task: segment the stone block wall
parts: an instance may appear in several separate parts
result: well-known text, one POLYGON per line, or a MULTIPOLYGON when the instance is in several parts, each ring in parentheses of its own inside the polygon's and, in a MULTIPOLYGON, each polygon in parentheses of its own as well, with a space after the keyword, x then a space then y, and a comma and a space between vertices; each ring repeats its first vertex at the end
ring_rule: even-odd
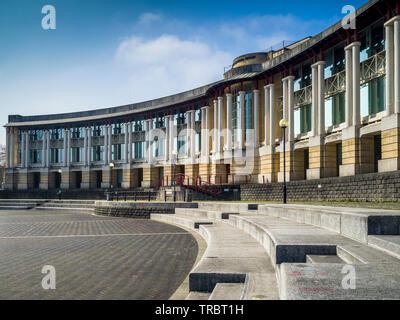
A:
MULTIPOLYGON (((396 202, 400 201, 400 171, 386 173, 372 173, 347 177, 339 177, 305 181, 293 181, 287 183, 287 188, 288 200, 297 201, 359 201, 382 202, 396 202)), ((241 200, 248 200, 255 201, 259 200, 272 201, 282 201, 283 183, 274 183, 272 184, 256 184, 242 185, 240 191, 241 200)))

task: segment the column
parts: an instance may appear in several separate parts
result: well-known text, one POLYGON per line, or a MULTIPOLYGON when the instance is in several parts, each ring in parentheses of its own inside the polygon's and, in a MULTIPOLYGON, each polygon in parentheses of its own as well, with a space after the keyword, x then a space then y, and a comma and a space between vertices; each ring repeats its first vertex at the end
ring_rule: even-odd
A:
POLYGON ((214 153, 218 152, 218 114, 218 100, 214 100, 213 102, 214 108, 214 131, 213 138, 214 142, 213 147, 213 151, 214 153))
POLYGON ((25 133, 23 130, 21 133, 21 167, 23 168, 27 167, 25 165, 25 140, 26 142, 25 137, 25 133))
POLYGON ((46 167, 50 167, 50 131, 48 131, 47 134, 46 152, 46 167))
POLYGON ((7 168, 10 168, 10 143, 11 145, 10 136, 10 130, 11 129, 7 128, 6 139, 6 160, 7 168))
POLYGON ((290 75, 287 79, 287 91, 288 89, 287 98, 288 119, 289 122, 288 135, 288 141, 290 142, 294 141, 294 77, 290 75))
POLYGON ((269 134, 268 135, 269 130, 269 124, 270 104, 270 89, 268 85, 266 86, 264 86, 264 145, 267 146, 268 144, 269 138, 268 140, 269 134))
POLYGON ((254 95, 254 110, 253 114, 254 130, 254 147, 257 148, 259 147, 259 92, 261 91, 257 90, 255 90, 253 91, 254 95))
POLYGON ((14 168, 15 148, 15 132, 13 128, 11 130, 11 157, 10 162, 11 168, 14 168))
POLYGON ((346 117, 345 124, 346 122, 346 127, 348 127, 352 126, 352 121, 353 99, 353 91, 352 87, 353 71, 352 63, 353 65, 352 58, 352 51, 351 46, 347 46, 345 49, 345 61, 346 79, 346 83, 345 106, 345 111, 346 115, 344 116, 346 117))
POLYGON ((104 165, 108 165, 109 163, 108 154, 108 125, 105 125, 104 128, 104 165))
POLYGON ((240 121, 239 140, 239 148, 241 151, 244 147, 245 143, 245 132, 246 128, 245 121, 245 93, 244 91, 240 91, 239 93, 240 109, 240 121))
POLYGON ((217 144, 218 147, 216 151, 220 153, 223 152, 223 141, 222 143, 223 138, 222 134, 223 126, 223 97, 218 97, 218 128, 217 137, 218 137, 217 144))
POLYGON ((87 141, 88 139, 87 146, 88 144, 87 157, 87 165, 90 166, 91 164, 92 146, 92 127, 90 127, 86 130, 88 130, 88 136, 87 141))
POLYGON ((275 114, 274 116, 275 107, 274 109, 275 103, 275 85, 273 84, 268 85, 269 91, 269 139, 269 145, 270 145, 272 149, 275 143, 275 114))
POLYGON ((187 114, 187 118, 186 135, 186 153, 188 158, 190 157, 192 152, 191 147, 191 130, 192 120, 191 122, 192 115, 192 111, 188 111, 187 114))
POLYGON ((47 131, 45 131, 43 132, 42 143, 42 167, 46 167, 46 157, 47 159, 46 153, 47 147, 46 149, 47 140, 46 135, 47 137, 47 131))
POLYGON ((393 106, 394 80, 394 45, 393 41, 394 35, 394 27, 389 20, 385 25, 385 45, 386 53, 385 51, 386 57, 386 73, 385 84, 386 114, 387 116, 392 114, 394 110, 393 106))
POLYGON ((313 137, 317 135, 317 123, 318 115, 317 117, 318 111, 318 100, 319 102, 318 95, 318 66, 316 63, 311 66, 312 70, 312 118, 312 122, 311 124, 312 128, 311 132, 313 137))
POLYGON ((63 166, 66 167, 67 165, 67 139, 68 131, 65 129, 64 128, 63 135, 63 141, 64 155, 64 159, 63 166))
POLYGON ((85 127, 83 128, 84 130, 84 166, 87 166, 87 160, 88 156, 87 147, 87 137, 88 133, 87 130, 89 130, 85 127))
POLYGON ((283 78, 285 79, 282 79, 283 85, 282 89, 283 93, 283 119, 284 119, 288 120, 287 105, 287 101, 288 85, 287 78, 283 78))
POLYGON ((25 152, 25 161, 27 169, 29 167, 30 157, 30 148, 29 143, 30 145, 30 140, 29 131, 27 131, 26 133, 25 152))
POLYGON ((164 142, 165 150, 165 161, 167 162, 169 159, 169 152, 170 154, 169 147, 170 143, 169 145, 170 137, 169 139, 170 133, 170 122, 169 117, 171 116, 165 116, 164 120, 165 124, 165 138, 164 142))
POLYGON ((324 61, 320 61, 319 63, 318 61, 318 121, 318 134, 321 136, 325 134, 325 63, 324 61))
POLYGON ((128 163, 131 164, 133 156, 132 141, 132 127, 133 123, 131 122, 129 122, 128 125, 128 163))
POLYGON ((206 147, 205 148, 206 140, 206 133, 205 129, 206 121, 206 110, 204 106, 202 109, 201 107, 201 120, 202 118, 201 125, 201 156, 202 158, 206 156, 206 151, 205 153, 206 147))
POLYGON ((233 150, 232 149, 232 95, 233 94, 230 93, 226 94, 227 102, 227 114, 226 121, 227 119, 226 129, 227 127, 226 148, 229 151, 233 150))
POLYGON ((170 144, 169 151, 169 158, 172 164, 173 159, 174 143, 175 132, 174 119, 174 115, 172 115, 169 117, 170 123, 170 129, 169 135, 170 139, 169 144, 170 144))
POLYGON ((360 124, 360 49, 361 43, 359 42, 354 42, 352 45, 352 56, 353 86, 352 91, 353 89, 353 125, 356 126, 360 124))
POLYGON ((396 113, 400 113, 400 16, 396 16, 394 22, 394 109, 396 113))
POLYGON ((196 146, 195 148, 196 137, 195 112, 196 111, 192 111, 191 124, 191 151, 192 163, 193 165, 196 157, 196 146))
POLYGON ((71 134, 70 130, 67 130, 67 164, 68 168, 70 166, 71 158, 71 134))
POLYGON ((125 133, 124 137, 125 151, 125 163, 128 164, 129 162, 129 152, 128 148, 129 138, 129 127, 128 123, 125 123, 125 133))
POLYGON ((111 163, 113 161, 112 156, 112 134, 113 136, 112 129, 112 125, 109 125, 108 128, 108 153, 109 163, 111 163))
POLYGON ((145 124, 146 128, 146 148, 147 152, 146 159, 149 164, 153 163, 152 162, 152 141, 151 137, 152 125, 152 119, 148 119, 150 120, 146 120, 145 124))
POLYGON ((210 129, 210 107, 207 106, 206 109, 205 130, 206 132, 206 139, 205 152, 207 160, 207 162, 208 162, 210 151, 210 139, 209 135, 210 129))

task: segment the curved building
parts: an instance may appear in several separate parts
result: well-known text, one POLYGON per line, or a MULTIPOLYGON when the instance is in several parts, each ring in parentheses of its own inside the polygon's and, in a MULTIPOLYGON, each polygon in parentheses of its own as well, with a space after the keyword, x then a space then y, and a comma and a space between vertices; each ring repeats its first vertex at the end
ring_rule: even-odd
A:
POLYGON ((222 80, 196 89, 160 99, 129 105, 91 111, 34 116, 10 115, 7 125, 7 165, 4 184, 6 189, 101 188, 117 187, 121 188, 152 187, 170 184, 177 173, 187 184, 206 183, 213 184, 268 183, 282 181, 284 168, 283 155, 286 154, 286 176, 288 180, 302 180, 355 175, 363 173, 400 170, 400 5, 398 0, 371 0, 356 11, 356 29, 350 29, 340 22, 314 36, 274 51, 244 55, 235 59, 231 70, 226 71, 222 80), (279 125, 281 118, 288 121, 283 149, 283 132, 279 125))

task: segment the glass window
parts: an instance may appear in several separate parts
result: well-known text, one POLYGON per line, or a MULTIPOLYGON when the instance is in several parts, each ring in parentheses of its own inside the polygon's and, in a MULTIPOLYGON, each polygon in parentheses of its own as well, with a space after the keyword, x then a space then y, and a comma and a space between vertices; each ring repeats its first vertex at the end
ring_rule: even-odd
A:
POLYGON ((375 114, 385 110, 385 77, 381 77, 372 80, 369 82, 361 86, 360 103, 361 107, 360 113, 361 117, 363 117, 375 114))
POLYGON ((104 157, 103 159, 104 150, 104 146, 95 146, 93 147, 92 148, 92 156, 91 161, 97 162, 102 161, 103 161, 104 157))
POLYGON ((324 52, 324 60, 326 64, 325 67, 325 79, 329 78, 329 77, 333 76, 334 72, 334 55, 333 57, 334 50, 331 49, 324 52))
POLYGON ((124 159, 124 155, 125 145, 123 144, 113 144, 112 147, 112 160, 117 161, 122 160, 124 159))
POLYGON ((143 142, 135 142, 134 145, 134 158, 137 159, 143 159, 143 142))
POLYGON ((344 44, 342 44, 334 48, 334 65, 333 74, 335 74, 341 72, 345 70, 345 55, 344 44))

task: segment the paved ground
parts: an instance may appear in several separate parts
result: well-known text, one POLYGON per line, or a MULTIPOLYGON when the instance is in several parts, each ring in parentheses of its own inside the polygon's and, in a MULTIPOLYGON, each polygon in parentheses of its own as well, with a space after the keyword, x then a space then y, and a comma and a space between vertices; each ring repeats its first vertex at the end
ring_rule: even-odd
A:
POLYGON ((184 280, 192 268, 197 255, 197 243, 191 234, 182 229, 153 221, 94 216, 86 213, 46 212, 30 210, 32 211, 0 211, 0 299, 163 299, 168 299, 184 280), (41 273, 44 265, 53 265, 56 271, 56 290, 43 290, 41 282, 46 275, 41 273))

